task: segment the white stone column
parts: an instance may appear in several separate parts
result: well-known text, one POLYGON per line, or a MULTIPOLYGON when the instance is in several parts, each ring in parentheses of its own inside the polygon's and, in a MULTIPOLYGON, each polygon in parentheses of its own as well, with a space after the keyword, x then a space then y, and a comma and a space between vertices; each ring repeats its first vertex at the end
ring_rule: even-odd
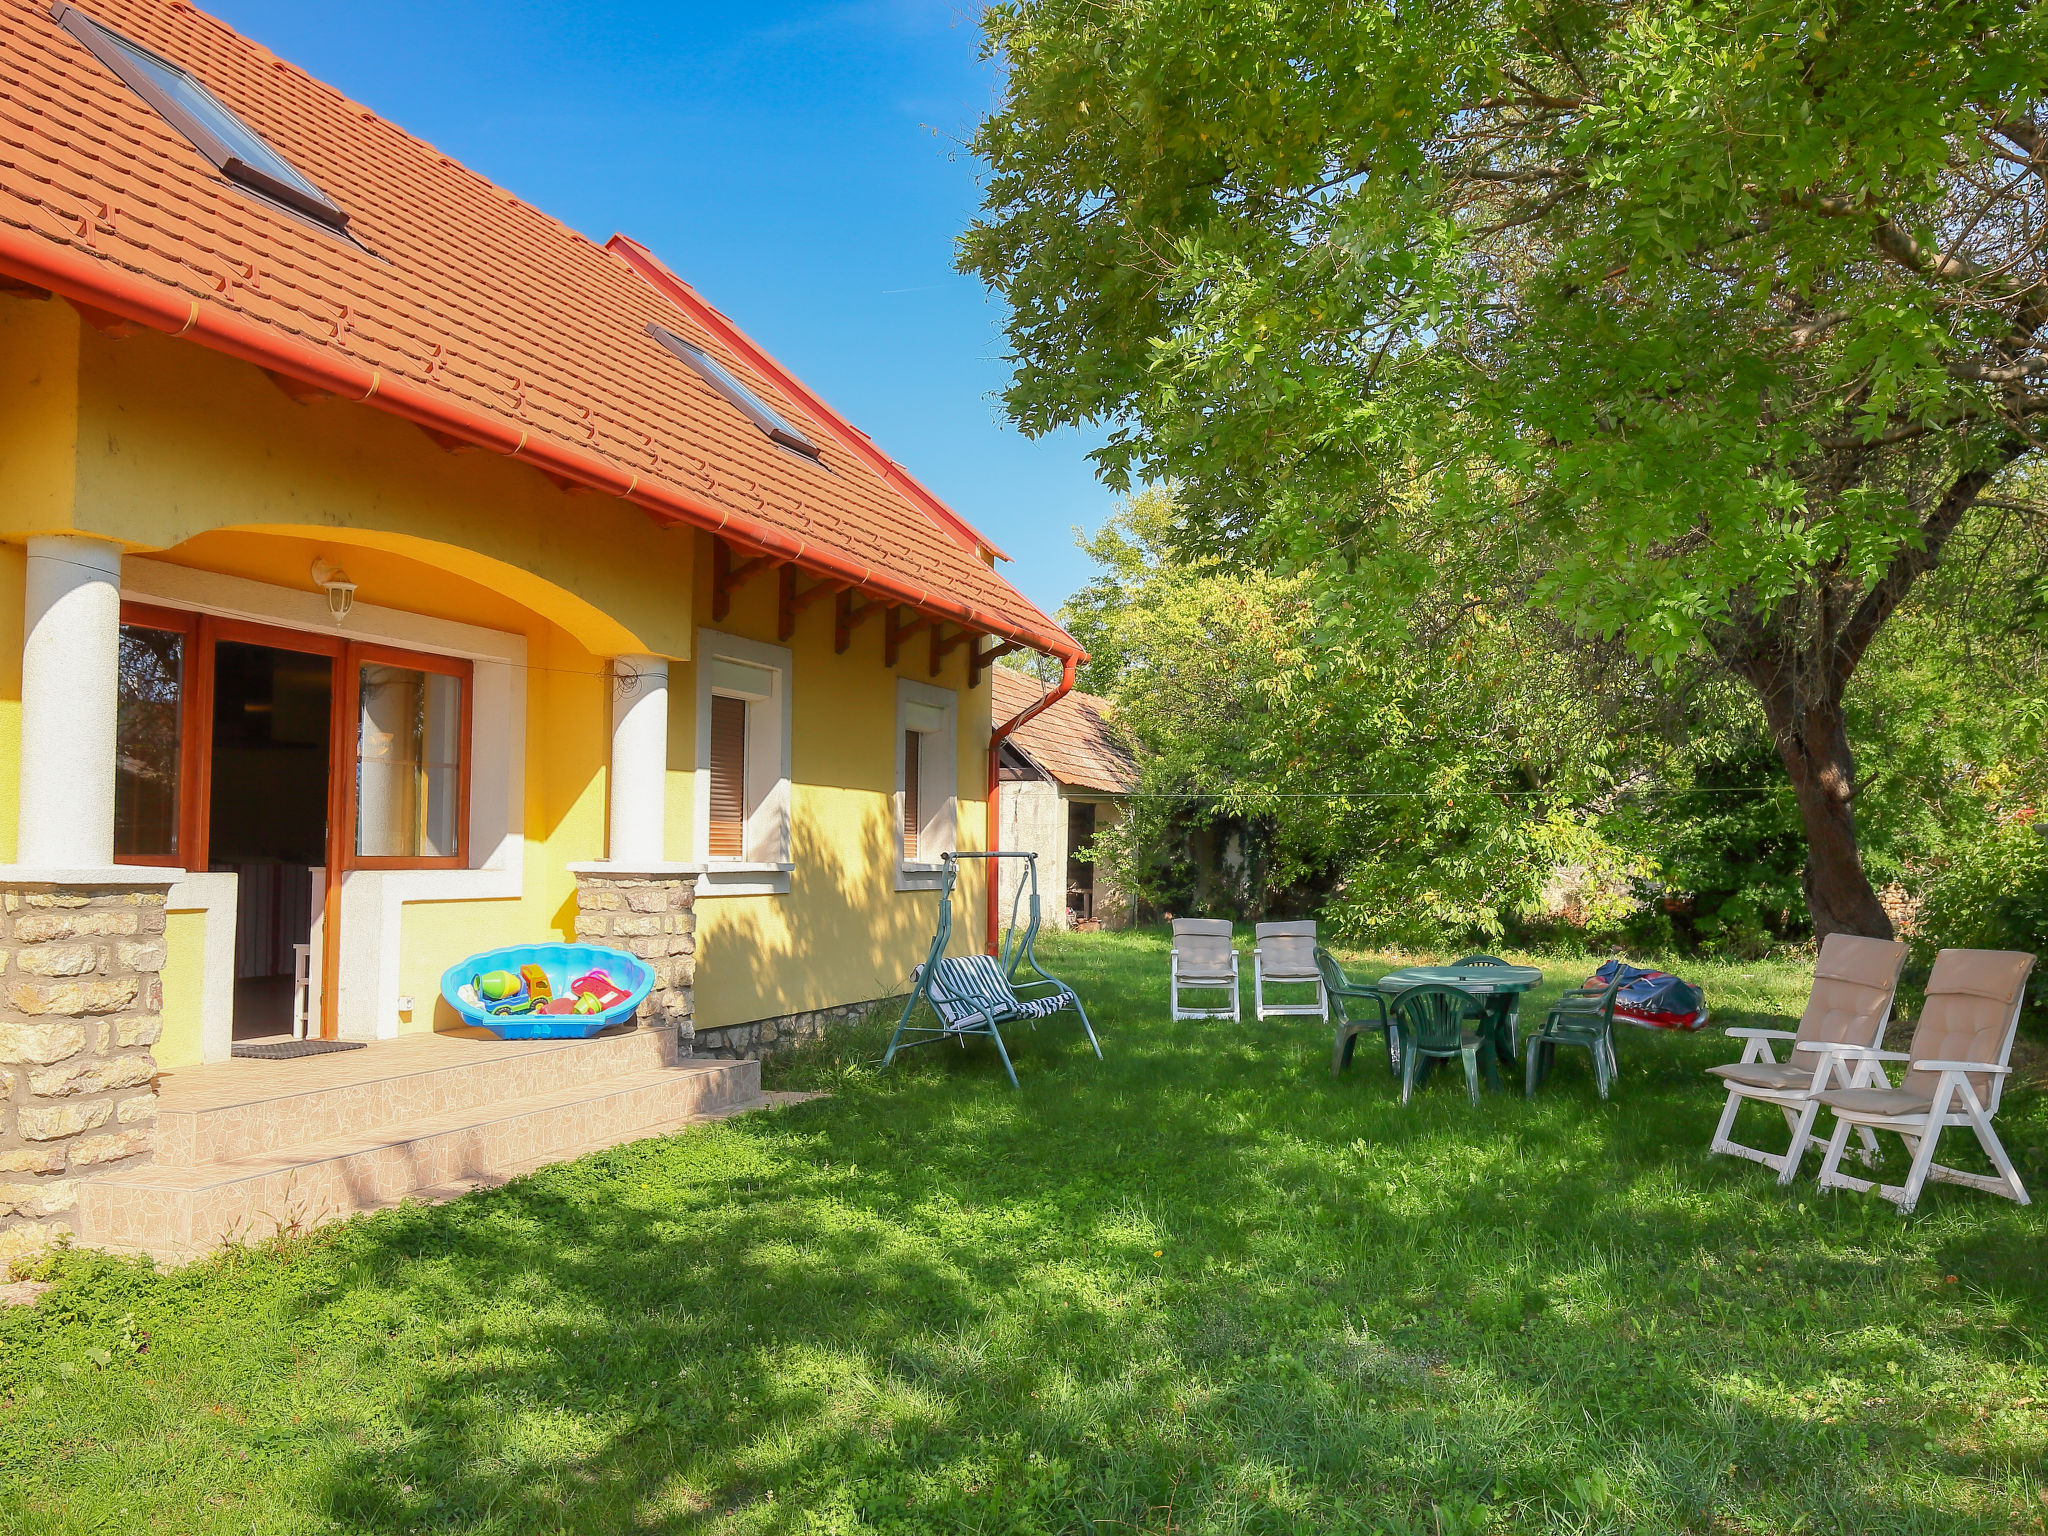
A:
POLYGON ((118 543, 78 536, 35 536, 27 542, 19 781, 18 864, 47 869, 104 869, 114 863, 115 771, 117 736, 121 550, 118 543))
POLYGON ((612 734, 610 769, 610 810, 607 861, 614 865, 652 866, 661 864, 665 856, 665 798, 668 757, 668 662, 648 654, 613 657, 612 734))

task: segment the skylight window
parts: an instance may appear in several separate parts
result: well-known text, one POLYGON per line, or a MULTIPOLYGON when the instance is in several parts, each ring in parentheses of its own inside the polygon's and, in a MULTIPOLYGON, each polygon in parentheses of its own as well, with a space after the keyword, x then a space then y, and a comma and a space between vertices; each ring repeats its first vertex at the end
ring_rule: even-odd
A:
POLYGON ((648 333, 698 374, 714 389, 745 415, 773 441, 812 459, 819 459, 821 450, 708 353, 658 324, 649 323, 648 333))
POLYGON ((116 34, 71 6, 60 4, 53 8, 53 18, 183 135, 229 179, 337 231, 346 231, 349 216, 208 90, 200 80, 185 69, 116 34))

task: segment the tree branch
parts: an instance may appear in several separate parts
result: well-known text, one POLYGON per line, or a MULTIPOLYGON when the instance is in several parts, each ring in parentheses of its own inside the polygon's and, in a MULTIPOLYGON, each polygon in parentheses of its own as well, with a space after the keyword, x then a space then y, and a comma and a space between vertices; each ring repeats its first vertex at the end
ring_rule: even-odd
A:
POLYGON ((1881 578, 1868 589, 1836 637, 1831 660, 1837 686, 1845 685, 1872 641, 1921 575, 1939 563, 1946 543, 1983 489, 2029 445, 2014 436, 2002 444, 1997 462, 1961 472, 1921 524, 1919 546, 1899 549, 1881 578))

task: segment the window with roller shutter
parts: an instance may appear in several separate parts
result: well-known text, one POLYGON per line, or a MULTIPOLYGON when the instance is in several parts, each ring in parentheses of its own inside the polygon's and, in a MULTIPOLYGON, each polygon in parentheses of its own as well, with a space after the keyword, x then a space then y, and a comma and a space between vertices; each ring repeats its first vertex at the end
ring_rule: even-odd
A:
POLYGON ((695 666, 697 721, 692 846, 705 867, 697 885, 699 897, 788 894, 790 877, 791 652, 784 648, 706 629, 698 631, 699 651, 695 666))
POLYGON ((896 732, 896 818, 899 837, 897 890, 937 889, 945 855, 956 851, 958 831, 957 774, 959 696, 955 691, 899 678, 896 732))
POLYGON ((709 857, 739 859, 745 853, 747 701, 715 694, 711 704, 709 857))
POLYGON ((903 760, 904 789, 902 807, 903 857, 908 861, 915 861, 918 856, 919 829, 921 825, 920 801, 921 757, 921 739, 919 731, 909 730, 904 733, 903 760))

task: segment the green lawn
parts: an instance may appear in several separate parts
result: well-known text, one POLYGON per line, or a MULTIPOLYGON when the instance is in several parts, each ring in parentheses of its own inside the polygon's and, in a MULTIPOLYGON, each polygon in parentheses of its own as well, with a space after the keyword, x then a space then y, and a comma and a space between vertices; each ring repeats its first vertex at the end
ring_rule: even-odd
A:
MULTIPOLYGON (((878 1077, 878 1027, 770 1068, 770 1086, 829 1088, 833 1097, 617 1150, 440 1208, 409 1208, 173 1273, 72 1254, 37 1307, 0 1311, 0 1531, 976 1532, 2001 1532, 2048 1529, 2048 1218, 1988 1196, 1934 1186, 1909 1220, 1874 1198, 1819 1198, 1808 1178, 1782 1193, 1765 1170, 1703 1152, 1720 1100, 1699 1069, 1729 1053, 1724 1038, 1624 1034, 1618 1100, 1602 1106, 1575 1052, 1536 1102, 1490 1096, 1473 1111, 1454 1070, 1404 1108, 1380 1064, 1330 1081, 1328 1035, 1316 1023, 1167 1023, 1161 935, 1074 937, 1045 950, 1092 1002, 1108 1059, 1098 1065, 1066 1019, 1011 1036, 1023 1092, 1009 1090, 988 1047, 929 1046, 878 1077)), ((1797 1011, 1801 965, 1692 965, 1724 1023, 1797 1011)), ((2048 1193, 2048 1114, 2033 1084, 2011 1093, 2001 1122, 2024 1177, 2048 1193)), ((1585 958, 1536 957, 1558 984, 1584 975, 1585 958)))

